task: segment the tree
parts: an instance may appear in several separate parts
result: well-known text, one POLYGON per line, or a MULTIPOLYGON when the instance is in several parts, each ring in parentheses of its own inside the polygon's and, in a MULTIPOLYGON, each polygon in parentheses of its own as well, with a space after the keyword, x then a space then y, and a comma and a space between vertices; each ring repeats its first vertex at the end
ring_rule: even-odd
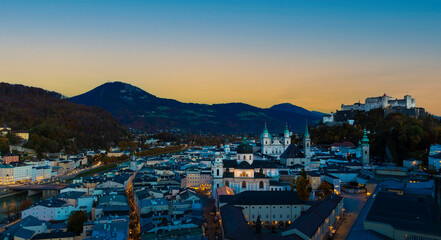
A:
POLYGON ((297 177, 295 181, 296 191, 298 195, 298 197, 302 200, 308 200, 310 195, 311 190, 309 186, 309 183, 308 178, 304 169, 303 168, 301 174, 297 177))
POLYGON ((75 211, 69 216, 67 226, 67 230, 74 233, 78 236, 79 235, 83 232, 83 226, 84 222, 88 220, 87 214, 83 211, 75 211))
POLYGON ((325 181, 322 181, 319 186, 318 189, 321 190, 325 197, 330 195, 333 194, 333 186, 329 183, 325 181))
POLYGON ((1 155, 5 155, 5 154, 9 153, 9 141, 7 137, 0 137, 0 147, 1 155))
POLYGON ((17 212, 17 207, 15 202, 10 202, 10 203, 6 205, 3 209, 3 214, 7 216, 9 219, 9 217, 17 212))
POLYGON ((129 150, 133 151, 137 149, 138 145, 137 146, 137 142, 133 141, 119 141, 121 142, 117 142, 119 143, 117 144, 120 149, 120 150, 125 151, 125 150, 129 150))
POLYGON ((10 144, 15 145, 19 144, 22 141, 21 138, 14 134, 10 133, 9 132, 6 136, 8 139, 10 144))
POLYGON ((26 199, 20 203, 20 205, 18 209, 20 210, 18 211, 22 211, 28 208, 34 204, 34 202, 28 198, 26 199))

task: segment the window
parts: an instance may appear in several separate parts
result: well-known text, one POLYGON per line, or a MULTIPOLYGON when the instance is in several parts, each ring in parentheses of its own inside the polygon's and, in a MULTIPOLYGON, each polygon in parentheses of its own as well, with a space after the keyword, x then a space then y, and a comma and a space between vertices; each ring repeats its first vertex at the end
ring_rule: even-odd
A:
POLYGON ((225 185, 229 187, 229 182, 230 181, 226 180, 225 185))
POLYGON ((217 171, 217 176, 220 176, 220 173, 218 168, 217 171))
POLYGON ((259 184, 259 188, 262 189, 264 188, 264 185, 262 181, 260 181, 259 184))
POLYGON ((244 160, 246 160, 246 156, 244 154, 243 159, 244 160))
POLYGON ((242 188, 246 188, 246 182, 244 180, 242 183, 242 188))

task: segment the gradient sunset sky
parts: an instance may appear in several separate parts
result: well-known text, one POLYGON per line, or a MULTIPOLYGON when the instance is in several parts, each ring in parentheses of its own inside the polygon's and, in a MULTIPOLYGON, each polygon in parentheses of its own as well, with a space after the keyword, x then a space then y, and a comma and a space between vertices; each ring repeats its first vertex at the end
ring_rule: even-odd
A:
POLYGON ((400 99, 407 93, 415 97, 418 105, 437 115, 441 115, 441 0, 391 1, 332 1, 328 0, 282 1, 269 0, 231 1, 164 1, 38 1, 0 0, 0 81, 35 86, 59 92, 67 96, 80 94, 108 81, 123 81, 139 87, 159 97, 171 98, 186 102, 208 103, 243 102, 261 107, 287 102, 313 110, 328 112, 338 109, 341 103, 351 104, 370 96, 378 96, 385 93, 400 99))

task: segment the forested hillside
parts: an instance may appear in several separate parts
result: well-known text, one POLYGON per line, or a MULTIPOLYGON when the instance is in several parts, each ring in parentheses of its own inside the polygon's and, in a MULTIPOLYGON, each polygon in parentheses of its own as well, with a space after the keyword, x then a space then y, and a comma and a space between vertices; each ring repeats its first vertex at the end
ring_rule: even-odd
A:
POLYGON ((383 117, 384 111, 379 109, 364 113, 359 113, 356 118, 354 127, 348 124, 340 126, 332 126, 320 125, 311 130, 312 141, 317 144, 332 144, 333 142, 350 141, 356 144, 361 139, 363 127, 370 131, 370 135, 371 155, 382 161, 396 162, 401 165, 403 159, 412 157, 426 160, 427 156, 426 150, 434 143, 441 143, 441 124, 440 119, 428 114, 418 119, 400 114, 393 114, 383 117))
MULTIPOLYGON (((113 118, 111 114, 97 107, 90 107, 72 103, 66 100, 59 94, 55 92, 50 92, 43 89, 18 85, 13 85, 5 83, 0 83, 0 124, 9 126, 14 130, 30 131, 30 139, 24 146, 35 149, 38 152, 57 152, 64 148, 68 152, 73 152, 83 148, 105 148, 114 143, 116 143, 127 136, 127 132, 118 121, 113 118)), ((3 138, 0 142, 11 141, 10 136, 7 139, 3 138)))

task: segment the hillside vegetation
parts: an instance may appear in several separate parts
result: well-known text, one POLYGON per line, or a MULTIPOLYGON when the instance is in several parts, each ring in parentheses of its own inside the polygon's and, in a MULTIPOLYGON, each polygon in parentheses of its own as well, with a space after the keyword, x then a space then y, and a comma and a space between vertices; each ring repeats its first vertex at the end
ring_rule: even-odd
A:
MULTIPOLYGON (((60 94, 37 88, 20 85, 13 85, 5 83, 0 83, 0 123, 8 126, 15 130, 22 130, 30 132, 30 139, 24 146, 34 149, 39 153, 44 152, 57 152, 63 149, 68 152, 74 152, 83 148, 105 148, 116 143, 127 136, 127 132, 118 121, 113 118, 111 114, 97 107, 90 107, 72 103, 64 99, 60 94)), ((8 137, 7 139, 3 141, 9 141, 8 137)))
POLYGON ((330 144, 347 140, 357 144, 361 138, 363 127, 370 131, 369 137, 371 148, 371 155, 380 161, 394 162, 398 164, 402 164, 402 160, 411 157, 424 160, 427 160, 427 150, 433 143, 441 143, 441 120, 428 114, 418 119, 400 114, 391 114, 383 118, 384 110, 379 109, 364 113, 360 113, 356 116, 354 126, 347 124, 340 126, 332 126, 320 125, 311 130, 311 137, 315 144, 330 144))

